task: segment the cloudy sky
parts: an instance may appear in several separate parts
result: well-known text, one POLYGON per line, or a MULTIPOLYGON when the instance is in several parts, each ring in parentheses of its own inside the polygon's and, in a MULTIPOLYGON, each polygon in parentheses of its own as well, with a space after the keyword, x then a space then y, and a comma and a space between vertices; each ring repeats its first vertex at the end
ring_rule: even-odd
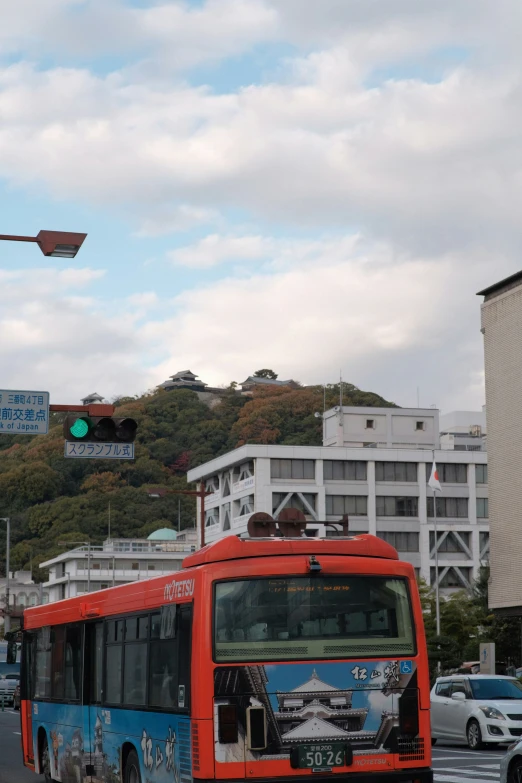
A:
POLYGON ((3 388, 50 390, 53 402, 72 402, 94 390, 106 396, 139 393, 187 366, 213 386, 239 380, 263 366, 306 383, 334 382, 342 369, 344 379, 405 405, 433 404, 444 410, 480 407, 484 401, 480 301, 475 292, 522 267, 522 49, 522 4, 513 0, 144 0, 0 0, 0 232, 35 235, 41 228, 88 232, 86 243, 74 262, 43 258, 36 246, 2 242, 0 268, 0 357, 3 388))

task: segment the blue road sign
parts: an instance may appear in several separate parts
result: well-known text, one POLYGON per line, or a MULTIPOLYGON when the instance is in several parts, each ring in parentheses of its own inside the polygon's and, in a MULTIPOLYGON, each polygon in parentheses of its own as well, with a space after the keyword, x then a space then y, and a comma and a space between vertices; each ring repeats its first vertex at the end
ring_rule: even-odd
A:
POLYGON ((0 434, 47 434, 49 427, 49 393, 38 391, 24 391, 0 390, 0 434))

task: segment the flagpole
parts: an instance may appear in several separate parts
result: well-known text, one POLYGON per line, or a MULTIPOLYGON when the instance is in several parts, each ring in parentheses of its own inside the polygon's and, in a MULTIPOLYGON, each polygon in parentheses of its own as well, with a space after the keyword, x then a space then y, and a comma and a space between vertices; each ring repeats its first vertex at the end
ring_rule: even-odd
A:
MULTIPOLYGON (((436 497, 436 489, 434 485, 432 488, 433 493, 434 525, 435 551, 435 591, 436 613, 436 635, 440 636, 440 611, 439 588, 438 548, 438 535, 437 520, 436 497)), ((433 459, 433 465, 435 465, 435 449, 432 453, 433 459)))
POLYGON ((436 490, 433 488, 434 522, 435 552, 435 591, 436 613, 436 632, 437 636, 440 636, 440 612, 439 589, 439 579, 438 556, 438 538, 437 521, 436 498, 436 490))

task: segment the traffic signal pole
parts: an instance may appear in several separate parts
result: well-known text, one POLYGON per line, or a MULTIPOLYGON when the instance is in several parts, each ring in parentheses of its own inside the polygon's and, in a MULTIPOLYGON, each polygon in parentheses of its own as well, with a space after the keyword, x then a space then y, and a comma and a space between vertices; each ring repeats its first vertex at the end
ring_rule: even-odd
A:
POLYGON ((51 412, 82 413, 86 413, 91 416, 112 417, 115 411, 115 406, 111 404, 99 403, 94 403, 89 405, 65 405, 51 404, 49 408, 51 412))

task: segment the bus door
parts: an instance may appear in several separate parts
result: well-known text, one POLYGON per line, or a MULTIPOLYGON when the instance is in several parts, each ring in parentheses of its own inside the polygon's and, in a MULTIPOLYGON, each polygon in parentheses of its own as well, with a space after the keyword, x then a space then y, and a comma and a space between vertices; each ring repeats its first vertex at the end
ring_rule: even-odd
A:
POLYGON ((84 701, 84 746, 87 762, 85 767, 87 775, 87 780, 103 780, 103 753, 101 749, 101 730, 100 707, 102 699, 103 632, 104 626, 102 620, 85 625, 84 701))
POLYGON ((22 747, 24 759, 24 763, 30 767, 34 766, 34 755, 32 721, 32 704, 31 700, 34 692, 34 656, 36 641, 35 634, 28 632, 24 632, 23 639, 23 649, 21 666, 20 695, 20 709, 22 736, 22 747))

